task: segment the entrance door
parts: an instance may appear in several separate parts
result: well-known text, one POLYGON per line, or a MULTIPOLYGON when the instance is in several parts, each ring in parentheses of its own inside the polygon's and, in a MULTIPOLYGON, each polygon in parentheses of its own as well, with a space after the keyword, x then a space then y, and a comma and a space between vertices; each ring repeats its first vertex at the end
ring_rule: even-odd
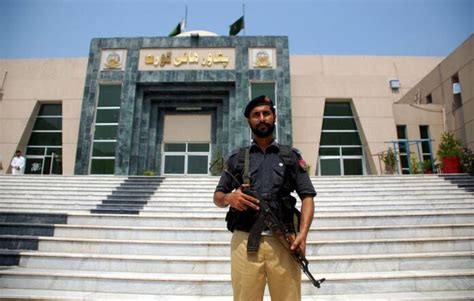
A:
POLYGON ((208 171, 211 152, 211 114, 165 114, 164 126, 162 167, 161 170, 164 175, 208 175, 208 171))

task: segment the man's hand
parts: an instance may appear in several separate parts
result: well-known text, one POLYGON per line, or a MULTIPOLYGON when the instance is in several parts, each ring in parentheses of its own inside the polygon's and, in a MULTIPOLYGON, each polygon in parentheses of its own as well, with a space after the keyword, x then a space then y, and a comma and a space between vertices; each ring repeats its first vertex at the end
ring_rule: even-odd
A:
POLYGON ((214 202, 217 206, 222 207, 229 206, 239 211, 244 211, 250 208, 257 210, 260 210, 258 205, 259 201, 255 198, 242 192, 242 190, 246 188, 245 186, 241 186, 241 187, 234 191, 230 193, 225 193, 218 191, 214 193, 214 202))
POLYGON ((258 205, 259 201, 255 198, 242 192, 242 189, 247 188, 243 185, 233 192, 226 195, 224 199, 230 206, 230 207, 234 208, 239 211, 244 211, 250 208, 252 208, 256 210, 260 210, 258 205))
POLYGON ((294 235, 290 236, 290 241, 292 241, 291 248, 292 251, 299 250, 304 256, 306 253, 306 242, 307 236, 301 233, 299 233, 294 239, 294 235))

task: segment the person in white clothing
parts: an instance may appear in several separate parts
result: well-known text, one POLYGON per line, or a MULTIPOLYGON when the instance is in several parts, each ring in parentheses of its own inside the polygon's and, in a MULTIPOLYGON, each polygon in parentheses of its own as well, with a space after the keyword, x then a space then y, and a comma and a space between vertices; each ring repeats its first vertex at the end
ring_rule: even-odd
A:
POLYGON ((19 150, 17 150, 14 157, 11 162, 12 172, 13 175, 20 175, 24 174, 25 166, 25 158, 21 155, 21 151, 19 150))

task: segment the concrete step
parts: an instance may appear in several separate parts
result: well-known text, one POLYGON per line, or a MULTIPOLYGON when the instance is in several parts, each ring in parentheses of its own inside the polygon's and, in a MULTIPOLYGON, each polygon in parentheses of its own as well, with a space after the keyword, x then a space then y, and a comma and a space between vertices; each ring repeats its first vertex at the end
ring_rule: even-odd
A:
MULTIPOLYGON (((68 213, 68 223, 73 224, 96 225, 110 225, 156 227, 206 227, 219 228, 225 226, 224 218, 226 211, 224 208, 221 213, 194 214, 196 213, 164 213, 142 211, 139 215, 134 215, 92 214, 88 211, 74 210, 65 210, 37 209, 33 211, 29 209, 3 209, 2 212, 11 214, 50 213, 54 212, 58 214, 68 213)), ((411 225, 418 224, 422 225, 431 224, 456 224, 471 223, 474 219, 474 211, 465 209, 463 210, 434 211, 402 212, 394 212, 390 211, 384 212, 373 212, 369 213, 361 212, 344 213, 324 212, 316 212, 312 227, 340 227, 363 226, 401 225, 406 224, 411 225)))
MULTIPOLYGON (((369 194, 382 195, 392 195, 400 193, 406 194, 425 195, 430 195, 456 193, 462 193, 473 196, 472 194, 462 190, 457 187, 452 186, 442 187, 444 186, 436 187, 431 187, 427 191, 426 186, 409 188, 400 186, 398 189, 379 188, 367 186, 360 189, 353 188, 345 189, 329 189, 320 186, 316 188, 318 195, 325 195, 329 194, 337 196, 340 195, 352 195, 356 194, 361 195, 369 194)), ((180 195, 184 193, 183 187, 174 189, 169 189, 162 186, 153 194, 156 196, 163 196, 172 194, 175 195, 180 195)), ((193 188, 186 192, 188 196, 213 195, 214 189, 195 189, 193 188)))
MULTIPOLYGON (((317 191, 324 190, 332 191, 351 190, 365 190, 369 189, 397 191, 402 190, 422 190, 421 187, 432 186, 437 186, 438 188, 451 189, 458 189, 460 186, 471 187, 471 184, 456 185, 445 181, 444 182, 434 183, 404 183, 382 184, 362 184, 358 183, 341 185, 328 183, 324 183, 314 184, 317 191)), ((191 190, 206 191, 214 191, 216 187, 217 183, 212 183, 204 185, 202 184, 191 184, 165 183, 160 185, 160 189, 175 191, 191 190)))
MULTIPOLYGON (((59 224, 54 225, 37 223, 4 222, 0 224, 0 234, 7 235, 34 235, 41 236, 54 234, 55 237, 69 237, 119 239, 134 240, 153 240, 184 241, 205 241, 210 240, 215 241, 230 240, 231 233, 223 226, 219 228, 175 227, 148 227, 126 226, 87 225, 59 224)), ((457 237, 474 236, 474 224, 453 224, 413 225, 397 225, 344 227, 312 227, 308 236, 309 240, 361 239, 402 238, 433 237, 457 237)))
MULTIPOLYGON (((10 269, 0 270, 3 288, 38 289, 48 288, 54 290, 90 291, 113 293, 138 293, 161 294, 166 291, 171 294, 182 295, 230 296, 232 293, 230 283, 230 276, 218 274, 189 274, 137 273, 98 272, 81 271, 30 269, 14 268, 10 269)), ((331 294, 346 294, 355 292, 353 287, 357 287, 357 292, 381 293, 407 291, 430 291, 471 290, 474 277, 474 271, 470 269, 452 269, 448 270, 412 271, 359 273, 334 273, 324 275, 327 279, 320 290, 313 288, 309 281, 303 278, 302 285, 302 295, 331 294)))
MULTIPOLYGON (((362 212, 344 213, 324 213, 316 212, 313 223, 314 227, 318 227, 369 226, 396 225, 434 224, 471 223, 474 219, 474 210, 448 210, 450 211, 430 212, 380 212, 366 213, 362 212)), ((70 214, 68 217, 68 224, 101 225, 106 225, 168 227, 202 227, 220 228, 225 226, 224 216, 228 210, 222 208, 222 213, 218 214, 202 214, 198 215, 190 213, 182 213, 164 214, 153 212, 141 212, 139 216, 133 215, 101 215, 79 214, 70 214)))
MULTIPOLYGON (((60 269, 90 271, 149 273, 196 274, 230 274, 230 256, 180 256, 105 254, 81 253, 69 253, 30 251, 13 252, 9 250, 0 250, 0 257, 21 255, 20 267, 35 269, 60 269)), ((370 272, 451 269, 463 269, 474 268, 474 262, 472 258, 474 251, 462 252, 419 253, 393 254, 307 256, 310 271, 322 275, 328 273, 348 273, 364 271, 370 272)))
MULTIPOLYGON (((86 291, 75 291, 28 289, 0 289, 0 300, 20 301, 29 300, 69 300, 73 301, 80 300, 118 300, 169 301, 233 301, 233 296, 214 296, 168 295, 134 294, 102 293, 86 291)), ((434 291, 412 292, 357 294, 335 294, 329 295, 323 294, 319 294, 315 296, 302 296, 302 301, 330 300, 335 301, 349 300, 360 301, 374 300, 381 301, 395 300, 432 301, 450 301, 471 300, 474 294, 474 290, 458 290, 454 291, 434 291)), ((271 301, 270 296, 266 295, 263 300, 266 301, 271 301)))
MULTIPOLYGON (((458 205, 456 204, 465 205, 474 204, 474 200, 467 198, 451 199, 445 198, 447 199, 439 199, 433 200, 429 199, 413 200, 393 200, 389 203, 386 201, 382 201, 378 200, 361 202, 348 200, 342 201, 323 200, 316 199, 315 206, 317 209, 334 207, 343 208, 345 207, 350 208, 381 206, 379 207, 388 206, 427 206, 458 205)), ((185 210, 188 208, 194 208, 198 210, 205 209, 212 209, 216 208, 220 210, 212 201, 206 200, 185 200, 177 202, 176 200, 171 201, 167 200, 148 200, 148 206, 153 207, 159 207, 171 209, 176 208, 180 210, 185 210)), ((296 206, 300 205, 298 201, 296 206)))
MULTIPOLYGON (((178 241, 156 240, 131 240, 76 238, 23 236, 13 235, 0 235, 0 249, 15 249, 32 250, 33 247, 45 252, 78 252, 102 254, 129 254, 154 255, 158 254, 165 255, 189 255, 190 249, 195 256, 224 256, 229 255, 230 241, 178 241)), ((319 240, 307 242, 307 255, 339 255, 362 254, 406 253, 429 252, 472 251, 471 245, 474 241, 474 237, 465 237, 413 238, 379 239, 367 239, 341 240, 327 241, 319 240)))

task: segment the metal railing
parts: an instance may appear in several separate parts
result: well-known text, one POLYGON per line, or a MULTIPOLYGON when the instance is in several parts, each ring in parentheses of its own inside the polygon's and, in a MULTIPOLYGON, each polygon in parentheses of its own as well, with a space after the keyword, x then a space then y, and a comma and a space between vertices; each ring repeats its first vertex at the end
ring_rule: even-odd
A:
MULTIPOLYGON (((418 166, 421 171, 421 173, 425 173, 424 166, 424 155, 429 155, 431 165, 431 169, 434 173, 436 170, 435 159, 433 155, 432 139, 419 139, 413 140, 403 139, 395 140, 384 142, 392 145, 391 150, 392 148, 394 154, 395 160, 395 170, 397 174, 401 174, 403 168, 401 162, 400 156, 407 156, 408 169, 410 174, 412 174, 414 170, 414 166, 412 166, 412 160, 411 160, 413 152, 411 151, 411 147, 416 149, 416 153, 418 157, 419 161, 418 166), (423 143, 427 143, 429 151, 428 153, 423 153, 421 147, 423 143), (401 150, 405 150, 404 152, 401 150)), ((379 162, 381 168, 382 156, 389 151, 385 151, 377 154, 379 162)))

